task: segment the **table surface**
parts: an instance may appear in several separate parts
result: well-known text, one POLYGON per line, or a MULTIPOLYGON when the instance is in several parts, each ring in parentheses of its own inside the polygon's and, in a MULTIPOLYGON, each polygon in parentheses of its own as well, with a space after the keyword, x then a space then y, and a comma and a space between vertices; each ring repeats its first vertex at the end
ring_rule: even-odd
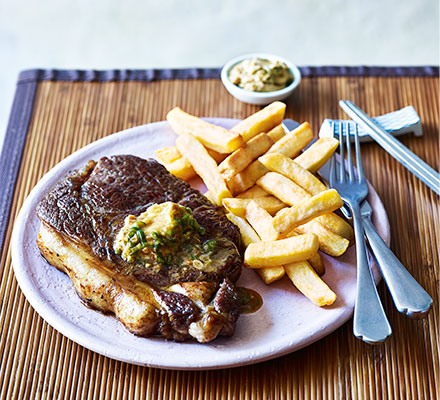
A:
MULTIPOLYGON (((239 102, 230 96, 222 86, 216 70, 194 70, 189 71, 131 71, 85 72, 33 71, 21 74, 0 162, 2 169, 0 181, 2 203, 0 241, 2 252, 0 271, 0 398, 61 398, 138 399, 177 398, 187 399, 332 398, 416 398, 435 399, 439 392, 439 326, 438 299, 440 222, 438 197, 374 143, 362 145, 366 174, 385 204, 391 225, 392 249, 434 299, 433 311, 423 320, 410 320, 397 312, 383 282, 379 284, 379 292, 393 329, 393 336, 385 343, 376 347, 364 344, 353 337, 351 320, 326 338, 295 353, 251 366, 213 371, 171 371, 131 365, 107 358, 74 343, 53 329, 33 310, 19 289, 12 270, 9 243, 14 220, 29 191, 49 169, 72 152, 95 140, 115 132, 138 125, 165 119, 166 113, 176 105, 198 116, 244 118, 260 108, 239 102)), ((401 141, 433 167, 439 168, 439 73, 418 69, 415 73, 400 69, 352 70, 334 68, 329 70, 307 70, 299 88, 287 101, 287 117, 301 122, 309 121, 316 135, 323 118, 345 118, 338 106, 338 99, 350 99, 371 115, 379 115, 412 104, 422 118, 424 134, 421 138, 406 136, 401 141)))

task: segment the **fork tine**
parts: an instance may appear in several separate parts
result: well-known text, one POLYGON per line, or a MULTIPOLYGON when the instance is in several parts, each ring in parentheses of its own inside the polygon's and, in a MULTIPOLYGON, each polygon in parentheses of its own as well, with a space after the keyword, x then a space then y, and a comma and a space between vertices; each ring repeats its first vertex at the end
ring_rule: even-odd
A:
MULTIPOLYGON (((330 165, 329 182, 332 187, 335 183, 337 179, 336 168, 337 170, 337 165, 336 156, 334 152, 330 160, 330 165)), ((331 126, 333 133, 333 137, 337 132, 337 123, 334 121, 331 122, 331 126)))
POLYGON ((356 163, 358 175, 358 179, 361 183, 365 182, 365 176, 362 162, 361 151, 358 132, 358 127, 356 123, 355 125, 355 129, 354 133, 355 141, 356 163))
POLYGON ((352 155, 351 148, 351 143, 350 130, 351 124, 349 121, 346 125, 346 135, 347 151, 348 167, 349 181, 350 183, 354 182, 354 172, 352 155))
POLYGON ((329 181, 330 185, 333 185, 335 183, 336 179, 336 165, 335 154, 333 154, 330 160, 330 170, 329 181))
POLYGON ((343 127, 343 123, 339 121, 339 145, 340 155, 339 168, 339 181, 341 182, 345 182, 345 159, 344 148, 343 127))

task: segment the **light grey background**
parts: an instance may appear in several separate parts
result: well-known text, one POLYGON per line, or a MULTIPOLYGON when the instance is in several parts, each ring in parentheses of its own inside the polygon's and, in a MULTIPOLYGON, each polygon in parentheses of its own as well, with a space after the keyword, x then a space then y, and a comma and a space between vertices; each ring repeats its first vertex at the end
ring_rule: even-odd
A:
POLYGON ((222 0, 44 0, 0 0, 0 140, 2 141, 19 71, 31 68, 81 68, 85 69, 182 67, 197 66, 220 66, 231 58, 244 53, 262 51, 280 55, 299 65, 439 65, 439 0, 222 0))

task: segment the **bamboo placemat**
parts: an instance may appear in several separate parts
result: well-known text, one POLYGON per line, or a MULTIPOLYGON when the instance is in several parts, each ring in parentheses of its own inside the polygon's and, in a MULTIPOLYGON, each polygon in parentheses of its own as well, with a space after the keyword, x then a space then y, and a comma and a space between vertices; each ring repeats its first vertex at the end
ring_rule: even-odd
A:
MULTIPOLYGON (((165 119, 167 111, 177 105, 198 116, 242 118, 258 110, 256 106, 246 105, 235 100, 226 92, 218 78, 218 70, 197 69, 193 70, 155 71, 29 71, 21 73, 0 163, 2 167, 0 179, 2 202, 0 289, 0 398, 15 398, 180 399, 317 399, 403 398, 410 399, 436 399, 439 392, 439 324, 438 303, 440 219, 438 197, 374 143, 362 145, 366 174, 383 200, 391 225, 392 249, 434 299, 434 307, 426 320, 413 321, 397 313, 383 281, 378 288, 394 334, 385 344, 373 347, 353 338, 351 320, 327 337, 304 349, 280 358, 251 366, 202 372, 172 371, 136 366, 109 359, 76 344, 53 329, 33 310, 19 289, 12 270, 9 246, 14 219, 29 191, 47 171, 72 152, 97 139, 129 127, 165 119)), ((287 117, 300 121, 309 121, 317 134, 323 118, 345 118, 337 103, 339 99, 350 99, 371 115, 378 115, 412 104, 422 118, 424 133, 423 138, 405 137, 401 141, 435 168, 439 168, 439 91, 438 68, 303 68, 304 80, 288 102, 287 117)))

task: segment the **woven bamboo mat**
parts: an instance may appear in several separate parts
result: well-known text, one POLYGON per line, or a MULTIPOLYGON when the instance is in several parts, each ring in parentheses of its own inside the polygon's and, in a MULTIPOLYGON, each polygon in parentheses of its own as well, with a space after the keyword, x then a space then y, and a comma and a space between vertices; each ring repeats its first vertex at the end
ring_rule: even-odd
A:
MULTIPOLYGON (((364 164, 367 176, 383 200, 391 225, 392 249, 434 299, 434 308, 426 320, 414 321, 401 316, 395 309, 383 281, 379 286, 380 295, 393 329, 393 335, 385 344, 373 347, 356 340, 352 334, 352 321, 320 341, 302 350, 280 358, 251 366, 213 371, 192 372, 163 370, 131 365, 107 358, 74 343, 49 326, 31 307, 19 289, 11 265, 9 243, 14 219, 29 191, 47 171, 72 152, 95 140, 125 128, 165 119, 167 111, 177 105, 198 116, 242 118, 258 110, 256 106, 246 105, 235 100, 226 92, 218 79, 197 79, 189 80, 170 79, 149 82, 131 81, 90 82, 78 81, 46 81, 37 83, 29 126, 22 128, 27 132, 21 162, 19 156, 10 161, 19 167, 15 187, 12 183, 10 213, 5 218, 5 231, 0 271, 0 398, 18 398, 175 399, 318 399, 402 398, 409 399, 436 399, 439 392, 439 316, 438 312, 440 219, 438 197, 374 143, 363 145, 364 164)), ((412 104, 422 118, 424 133, 422 138, 404 137, 401 141, 438 170, 439 154, 439 77, 319 76, 304 77, 298 90, 288 102, 287 116, 300 122, 309 120, 316 134, 324 118, 345 118, 337 103, 339 99, 351 99, 371 115, 378 115, 412 104)))

